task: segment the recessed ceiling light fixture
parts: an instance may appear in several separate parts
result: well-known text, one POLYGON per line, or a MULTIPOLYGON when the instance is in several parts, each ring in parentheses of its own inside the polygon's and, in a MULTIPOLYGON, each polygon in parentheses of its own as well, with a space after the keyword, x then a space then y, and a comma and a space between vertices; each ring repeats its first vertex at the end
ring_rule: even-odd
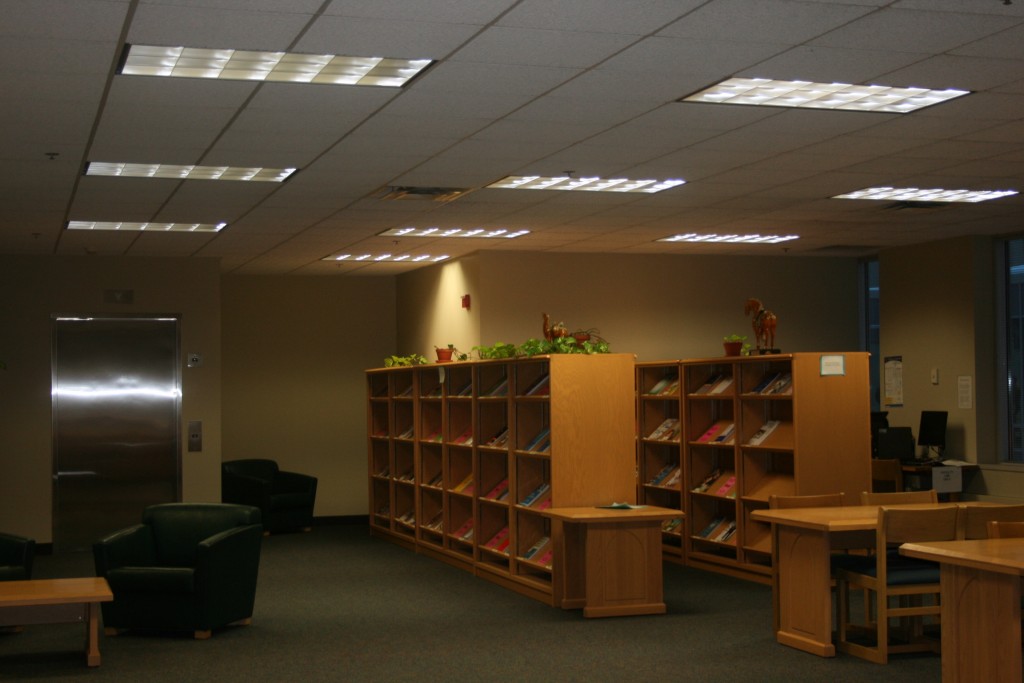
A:
POLYGON ((156 164, 144 164, 113 162, 88 162, 85 174, 91 176, 141 177, 187 180, 222 180, 282 182, 292 175, 297 169, 293 168, 278 169, 274 168, 156 164))
POLYGON ((689 242, 712 243, 741 243, 764 244, 775 244, 800 238, 798 235, 767 235, 751 234, 747 235, 733 234, 711 234, 685 233, 655 240, 661 242, 689 242))
POLYGON ((831 198, 845 199, 893 200, 919 202, 959 202, 974 203, 991 200, 1018 194, 1017 190, 987 190, 979 191, 959 189, 960 190, 905 188, 883 187, 873 187, 835 196, 831 198))
POLYGON ((326 257, 320 260, 327 261, 364 262, 411 262, 415 263, 428 262, 439 262, 450 257, 447 255, 434 256, 428 255, 415 255, 408 254, 394 255, 387 253, 376 255, 365 253, 344 253, 326 257))
POLYGON ((88 221, 69 221, 67 229, 76 230, 100 230, 123 231, 170 232, 218 232, 228 225, 222 222, 215 224, 193 223, 168 223, 146 222, 110 222, 88 221))
POLYGON ((522 230, 512 231, 505 229, 494 229, 476 228, 472 229, 452 228, 441 228, 437 227, 423 228, 405 227, 407 228, 395 228, 379 233, 379 236, 402 237, 424 237, 445 238, 452 237, 475 238, 496 238, 513 239, 528 234, 530 230, 522 230))
POLYGON ((856 85, 840 83, 819 83, 804 81, 791 81, 756 78, 730 78, 706 89, 682 98, 680 102, 697 102, 725 104, 845 110, 904 114, 969 94, 970 91, 951 89, 939 90, 911 87, 894 87, 878 85, 856 85))
POLYGON ((278 82, 393 87, 401 87, 433 62, 429 59, 402 59, 277 52, 136 45, 127 45, 120 73, 124 75, 156 76, 278 82))
POLYGON ((673 179, 660 181, 651 179, 633 180, 624 178, 604 179, 597 177, 574 177, 566 175, 555 177, 527 176, 509 176, 487 186, 486 188, 578 191, 620 192, 627 193, 655 193, 686 183, 681 179, 673 179))

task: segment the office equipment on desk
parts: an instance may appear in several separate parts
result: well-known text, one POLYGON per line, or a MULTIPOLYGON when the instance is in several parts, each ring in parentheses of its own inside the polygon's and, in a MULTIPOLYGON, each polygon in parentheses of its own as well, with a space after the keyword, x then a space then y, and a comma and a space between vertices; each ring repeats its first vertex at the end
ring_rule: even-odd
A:
POLYGON ((878 435, 881 430, 888 429, 889 425, 887 417, 889 411, 872 411, 870 415, 871 445, 872 453, 872 457, 878 457, 878 435))
POLYGON ((917 442, 917 446, 925 448, 925 458, 941 458, 946 445, 946 435, 948 416, 948 411, 932 411, 926 410, 921 412, 917 442))
POLYGON ((876 457, 880 459, 895 459, 905 462, 917 460, 912 430, 908 427, 889 427, 878 431, 878 452, 876 457))

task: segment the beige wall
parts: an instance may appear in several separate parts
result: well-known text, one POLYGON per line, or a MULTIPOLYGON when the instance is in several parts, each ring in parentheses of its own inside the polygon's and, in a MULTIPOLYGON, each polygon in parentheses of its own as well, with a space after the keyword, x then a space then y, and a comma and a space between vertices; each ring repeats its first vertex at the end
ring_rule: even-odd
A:
POLYGON ((500 342, 517 343, 542 335, 542 312, 550 313, 553 321, 564 321, 569 327, 598 328, 615 352, 635 353, 641 361, 722 355, 721 337, 733 333, 749 335, 752 342, 751 319, 743 313, 745 299, 759 297, 779 318, 776 345, 786 352, 817 350, 856 350, 859 344, 858 269, 856 259, 767 257, 758 258, 641 255, 553 254, 526 252, 483 252, 474 257, 471 268, 459 262, 399 276, 399 338, 407 352, 424 352, 445 335, 431 331, 459 305, 455 296, 434 299, 443 282, 453 278, 445 269, 460 269, 480 276, 467 278, 467 288, 473 292, 473 315, 479 315, 479 326, 452 324, 460 347, 500 342))
POLYGON ((0 357, 8 367, 0 376, 0 530, 34 537, 40 543, 50 542, 52 513, 51 382, 51 316, 55 314, 180 314, 182 352, 197 351, 204 353, 203 368, 182 370, 182 430, 189 419, 204 421, 204 452, 182 454, 183 499, 194 501, 218 501, 221 430, 220 339, 220 282, 217 261, 202 259, 128 259, 100 257, 0 257, 0 357), (134 289, 134 304, 104 304, 105 289, 134 289))
POLYGON ((395 278, 385 277, 228 276, 223 278, 223 459, 272 458, 283 469, 311 474, 319 478, 315 516, 366 515, 368 509, 366 435, 365 368, 379 367, 395 347, 395 278))

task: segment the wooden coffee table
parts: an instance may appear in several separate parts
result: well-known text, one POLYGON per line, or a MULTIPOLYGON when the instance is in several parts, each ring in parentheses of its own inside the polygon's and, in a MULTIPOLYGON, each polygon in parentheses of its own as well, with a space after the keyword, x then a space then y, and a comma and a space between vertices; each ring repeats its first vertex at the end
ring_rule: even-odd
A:
POLYGON ((0 582, 0 626, 17 626, 31 624, 66 623, 84 623, 86 627, 85 649, 87 666, 94 667, 99 666, 101 661, 98 643, 99 603, 113 600, 113 596, 106 579, 97 577, 80 578, 31 580, 0 582))

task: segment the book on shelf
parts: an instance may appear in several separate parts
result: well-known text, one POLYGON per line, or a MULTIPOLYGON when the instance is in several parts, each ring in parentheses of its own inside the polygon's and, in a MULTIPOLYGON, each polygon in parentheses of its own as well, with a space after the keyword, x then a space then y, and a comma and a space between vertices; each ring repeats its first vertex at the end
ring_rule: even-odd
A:
POLYGON ((706 527, 696 535, 702 538, 708 538, 723 524, 728 520, 723 516, 719 516, 712 519, 706 527))
POLYGON ((437 430, 432 432, 426 437, 425 441, 434 442, 440 443, 442 440, 442 436, 441 431, 437 430))
POLYGON ((415 524, 415 515, 414 511, 410 510, 401 515, 398 519, 399 522, 407 525, 411 526, 415 524))
POLYGON ((719 435, 733 425, 733 422, 728 420, 719 420, 709 427, 701 436, 696 439, 697 442, 704 443, 714 442, 719 435))
POLYGON ((459 445, 466 445, 468 446, 473 444, 473 430, 471 425, 463 432, 453 440, 453 443, 459 445))
POLYGON ((465 385, 455 392, 455 396, 461 397, 472 396, 472 381, 465 383, 465 385))
POLYGON ((539 564, 549 568, 551 567, 553 558, 553 549, 548 549, 536 559, 537 564, 539 564))
POLYGON ((508 377, 504 377, 490 388, 482 395, 490 397, 502 397, 508 395, 508 377))
POLYGON ((678 469, 674 464, 668 464, 661 469, 650 481, 649 484, 654 485, 664 485, 663 482, 678 469))
POLYGON ((666 533, 679 533, 679 529, 683 521, 682 517, 677 517, 675 518, 667 519, 662 521, 662 531, 666 533))
POLYGON ((507 427, 502 429, 482 445, 487 447, 498 448, 506 447, 509 439, 509 432, 507 427))
POLYGON ((651 433, 647 438, 651 440, 671 440, 674 435, 678 436, 680 425, 678 418, 667 418, 660 423, 651 433))
POLYGON ((762 444, 773 431, 779 426, 780 422, 779 420, 769 420, 762 425, 755 434, 750 437, 748 444, 754 446, 762 444))
POLYGON ((535 396, 550 395, 549 386, 550 378, 548 374, 545 374, 541 376, 523 392, 523 395, 528 396, 535 396))
POLYGON ((733 383, 733 376, 727 376, 718 381, 710 390, 708 393, 712 395, 723 394, 733 383))
POLYGON ((403 389, 400 393, 396 394, 396 397, 404 398, 412 396, 413 389, 411 384, 403 389))
POLYGON ((386 464, 383 469, 378 472, 376 476, 384 478, 390 477, 389 476, 390 471, 389 468, 386 464))
POLYGON ((535 509, 540 510, 544 510, 550 508, 552 503, 550 498, 545 498, 535 505, 535 509))
POLYGON ((669 475, 660 485, 664 487, 677 487, 681 479, 682 472, 680 467, 675 467, 669 475))
POLYGON ((510 532, 507 525, 500 530, 485 543, 483 547, 494 550, 499 550, 499 546, 504 542, 505 546, 501 546, 503 547, 507 546, 510 532))
POLYGON ((731 491, 735 495, 733 491, 736 483, 736 479, 735 475, 731 475, 715 490, 715 495, 722 496, 727 496, 731 491))
POLYGON ((526 550, 523 556, 526 559, 532 559, 538 555, 548 544, 550 540, 548 536, 541 536, 530 548, 526 550))
POLYGON ((414 432, 414 428, 411 424, 407 429, 403 430, 396 438, 403 439, 412 439, 414 432))
POLYGON ((697 486, 690 490, 696 493, 705 493, 711 485, 718 479, 721 477, 721 471, 718 467, 711 471, 711 473, 697 486))
POLYGON ((779 395, 791 393, 792 389, 792 373, 782 373, 778 378, 771 383, 759 393, 767 395, 779 395))
POLYGON ((735 422, 729 422, 720 430, 716 433, 712 440, 713 443, 717 443, 730 444, 734 442, 735 422))
POLYGON ((414 474, 412 468, 404 472, 397 477, 397 481, 408 482, 414 482, 414 474))
POLYGON ((483 497, 490 500, 502 500, 507 497, 509 488, 509 482, 508 478, 504 478, 483 497))
POLYGON ((550 431, 550 427, 544 427, 534 436, 526 446, 524 450, 529 451, 541 451, 540 447, 544 445, 545 440, 549 440, 550 431))
POLYGON ((713 373, 704 383, 696 389, 693 393, 699 395, 708 394, 716 384, 722 380, 724 376, 722 373, 713 373))
POLYGON ((545 482, 541 484, 528 494, 520 501, 520 505, 526 507, 530 507, 540 499, 550 488, 550 484, 545 482))
POLYGON ((442 472, 438 472, 424 485, 430 487, 437 488, 441 487, 442 481, 442 472))
POLYGON ((473 530, 473 518, 471 517, 465 521, 463 525, 458 528, 453 535, 464 540, 468 540, 472 538, 473 530))
POLYGON ((470 494, 473 490, 473 474, 469 473, 456 487, 452 489, 454 492, 470 494))
POLYGON ((661 395, 665 395, 675 393, 679 385, 679 379, 677 375, 670 375, 662 378, 651 387, 647 394, 656 396, 661 395))
POLYGON ((425 396, 427 398, 440 398, 442 395, 442 389, 441 385, 437 385, 430 390, 425 396))
POLYGON ((432 519, 423 526, 430 530, 439 532, 443 531, 443 511, 439 509, 432 519))
POLYGON ((735 519, 727 519, 720 527, 713 530, 709 538, 714 541, 724 543, 730 541, 736 530, 736 523, 735 519))
POLYGON ((774 382, 781 376, 781 372, 767 372, 761 379, 752 389, 750 393, 762 393, 774 382))

